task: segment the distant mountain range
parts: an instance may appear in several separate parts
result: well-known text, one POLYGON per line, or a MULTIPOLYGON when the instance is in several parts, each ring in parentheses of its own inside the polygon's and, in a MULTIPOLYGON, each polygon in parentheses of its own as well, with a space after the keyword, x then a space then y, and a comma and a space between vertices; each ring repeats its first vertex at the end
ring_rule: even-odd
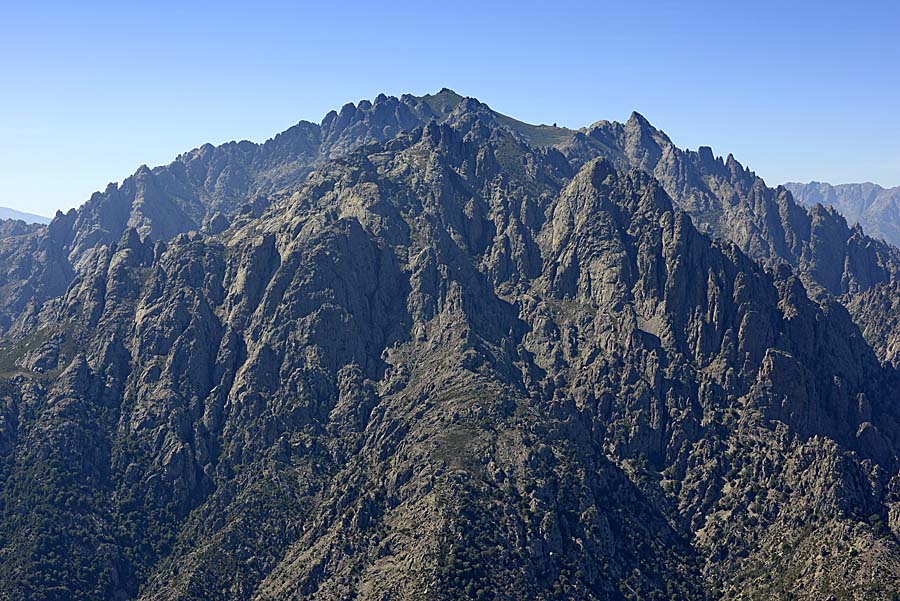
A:
POLYGON ((446 88, 428 96, 376 97, 329 112, 321 123, 302 122, 262 144, 239 142, 197 148, 158 168, 144 167, 43 227, 0 223, 0 599, 317 601, 729 599, 895 599, 900 590, 900 250, 851 225, 832 207, 799 205, 785 187, 771 187, 732 157, 680 148, 637 112, 624 123, 604 120, 578 130, 525 124, 446 88))
POLYGON ((43 216, 28 213, 9 208, 0 207, 0 220, 20 220, 30 224, 34 223, 39 224, 46 224, 50 223, 51 219, 43 216))
POLYGON ((900 247, 900 187, 887 188, 871 183, 852 183, 835 185, 814 181, 807 183, 788 182, 784 185, 803 206, 811 207, 817 204, 834 207, 852 224, 859 223, 867 233, 881 238, 900 247))

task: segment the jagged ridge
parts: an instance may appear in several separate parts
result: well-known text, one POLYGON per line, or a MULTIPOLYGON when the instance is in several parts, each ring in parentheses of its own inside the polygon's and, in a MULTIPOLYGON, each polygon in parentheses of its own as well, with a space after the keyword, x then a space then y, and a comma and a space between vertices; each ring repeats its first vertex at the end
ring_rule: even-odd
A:
MULTIPOLYGON (((12 598, 64 593, 77 598, 461 598, 720 598, 846 595, 889 599, 899 572, 897 371, 880 363, 843 306, 826 296, 810 301, 802 282, 832 290, 822 274, 850 273, 832 292, 851 294, 862 273, 818 254, 815 219, 731 160, 679 151, 637 114, 624 125, 600 123, 557 148, 540 144, 480 103, 447 92, 422 99, 384 97, 325 116, 316 156, 263 198, 225 185, 216 205, 220 224, 170 236, 150 208, 173 168, 146 171, 40 232, 3 240, 34 265, 67 265, 67 283, 18 290, 31 303, 24 313, 9 312, 0 425, 2 589, 12 598), (129 208, 128 219, 97 228, 88 214, 102 203, 129 208), (729 242, 739 218, 768 225, 729 242), (693 218, 723 239, 716 240, 695 229, 693 218)), ((198 153, 243 153, 245 164, 260 164, 262 152, 243 143, 198 153)), ((847 224, 829 214, 821 218, 843 237, 847 224)), ((197 212, 189 229, 213 222, 197 212)))

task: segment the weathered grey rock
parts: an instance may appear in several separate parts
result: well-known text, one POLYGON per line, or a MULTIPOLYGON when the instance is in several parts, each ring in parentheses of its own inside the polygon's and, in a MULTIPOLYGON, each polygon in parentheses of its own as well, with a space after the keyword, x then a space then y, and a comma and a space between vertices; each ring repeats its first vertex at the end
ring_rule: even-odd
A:
POLYGON ((896 246, 900 245, 900 187, 884 188, 874 183, 844 184, 834 185, 818 182, 801 183, 791 182, 784 185, 802 205, 811 208, 818 204, 832 207, 840 213, 852 224, 859 224, 868 234, 886 241, 896 246))
POLYGON ((41 231, 0 239, 0 251, 12 258, 4 307, 9 324, 0 345, 0 597, 188 599, 423 599, 822 598, 830 594, 888 600, 900 578, 897 475, 900 464, 900 374, 866 342, 891 338, 882 328, 862 332, 835 295, 850 306, 858 323, 878 314, 873 290, 890 299, 883 250, 830 211, 805 212, 784 190, 770 190, 734 160, 680 151, 638 114, 625 125, 601 123, 584 132, 521 124, 446 90, 428 97, 378 98, 328 114, 321 126, 300 126, 261 146, 246 143, 198 149, 164 169, 144 170, 41 231), (41 283, 53 269, 69 270, 61 290, 41 283))

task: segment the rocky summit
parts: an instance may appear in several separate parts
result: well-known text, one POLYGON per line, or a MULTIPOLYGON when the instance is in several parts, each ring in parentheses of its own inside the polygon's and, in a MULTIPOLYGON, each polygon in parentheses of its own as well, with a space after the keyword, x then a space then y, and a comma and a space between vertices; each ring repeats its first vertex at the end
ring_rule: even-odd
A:
POLYGON ((900 245, 900 187, 887 188, 871 183, 845 184, 834 185, 818 182, 804 183, 786 183, 785 187, 790 190, 800 203, 810 207, 820 204, 833 207, 842 213, 851 222, 861 224, 867 231, 895 245, 900 245))
POLYGON ((806 209, 785 187, 771 188, 733 157, 681 149, 641 115, 575 130, 523 123, 446 89, 427 96, 382 96, 329 113, 320 124, 302 122, 266 142, 202 146, 165 166, 139 171, 46 226, 0 223, 0 599, 238 600, 666 599, 897 599, 900 583, 900 251, 821 204, 806 209))

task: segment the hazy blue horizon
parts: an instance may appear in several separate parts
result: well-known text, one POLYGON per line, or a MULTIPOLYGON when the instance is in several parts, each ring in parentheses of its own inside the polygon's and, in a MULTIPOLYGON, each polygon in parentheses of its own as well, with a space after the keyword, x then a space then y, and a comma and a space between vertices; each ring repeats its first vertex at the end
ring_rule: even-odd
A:
POLYGON ((773 185, 787 181, 874 182, 886 187, 900 186, 900 117, 898 113, 900 6, 877 1, 862 9, 840 4, 801 2, 785 7, 763 1, 748 8, 700 3, 556 2, 549 11, 545 4, 456 2, 452 4, 394 3, 389 9, 347 0, 336 11, 321 3, 259 2, 255 8, 200 2, 187 7, 165 1, 150 7, 124 7, 112 2, 78 6, 50 3, 5 7, 0 25, 0 64, 4 86, 0 105, 0 206, 45 215, 79 205, 111 181, 120 182, 142 164, 158 166, 201 144, 246 139, 261 142, 301 120, 318 122, 329 110, 379 94, 430 93, 446 87, 477 98, 501 112, 524 121, 580 128, 601 119, 624 120, 635 109, 684 148, 710 145, 717 155, 730 153, 773 185))

